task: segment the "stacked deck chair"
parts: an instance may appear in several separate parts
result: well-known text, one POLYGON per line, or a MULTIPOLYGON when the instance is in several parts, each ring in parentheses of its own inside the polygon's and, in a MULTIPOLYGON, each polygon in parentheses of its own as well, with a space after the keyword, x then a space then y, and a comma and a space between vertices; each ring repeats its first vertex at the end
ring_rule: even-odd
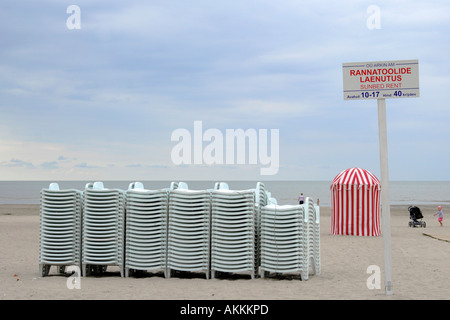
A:
POLYGON ((108 189, 104 187, 102 182, 87 183, 84 191, 84 195, 82 239, 82 268, 83 276, 88 276, 94 273, 106 272, 107 266, 118 266, 122 277, 124 276, 124 236, 125 206, 125 191, 117 189, 108 189))
POLYGON ((262 208, 267 205, 270 196, 270 192, 266 191, 265 185, 261 182, 257 182, 255 190, 255 201, 256 233, 255 245, 256 251, 256 270, 258 270, 260 265, 260 258, 261 246, 260 242, 261 236, 261 225, 260 221, 261 213, 262 208))
POLYGON ((130 183, 126 196, 126 229, 125 252, 125 277, 129 277, 130 271, 146 271, 162 269, 166 273, 167 247, 167 218, 168 190, 146 190, 141 182, 130 183))
POLYGON ((42 277, 47 276, 52 265, 57 266, 60 273, 65 273, 65 266, 74 266, 81 267, 81 226, 82 212, 81 191, 72 189, 60 190, 58 183, 51 183, 48 189, 42 189, 40 193, 40 227, 39 250, 39 272, 42 277))
POLYGON ((186 183, 179 182, 178 188, 169 192, 168 227, 168 237, 167 270, 166 277, 170 278, 172 270, 191 272, 204 272, 209 280, 210 252, 210 191, 206 190, 189 190, 186 183))
POLYGON ((301 280, 307 280, 309 276, 309 268, 312 267, 314 274, 320 274, 320 248, 318 210, 309 197, 303 205, 277 205, 271 204, 264 207, 261 214, 261 276, 266 277, 270 272, 281 273, 301 273, 301 280))
POLYGON ((214 279, 216 271, 231 273, 235 273, 250 272, 252 280, 257 274, 257 266, 258 262, 257 249, 257 211, 255 203, 255 189, 236 191, 230 190, 227 188, 220 188, 222 189, 212 191, 212 199, 211 248, 211 275, 214 279))
POLYGON ((305 211, 309 213, 306 218, 308 227, 307 230, 307 234, 308 250, 307 257, 309 264, 312 268, 313 274, 319 275, 321 271, 320 254, 320 207, 317 205, 315 205, 311 198, 306 198, 306 202, 304 203, 305 211))

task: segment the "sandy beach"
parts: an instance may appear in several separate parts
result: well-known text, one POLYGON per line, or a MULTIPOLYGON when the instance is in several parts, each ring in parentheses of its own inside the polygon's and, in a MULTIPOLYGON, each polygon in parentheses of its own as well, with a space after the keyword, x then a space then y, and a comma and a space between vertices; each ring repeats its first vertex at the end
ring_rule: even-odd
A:
POLYGON ((7 300, 51 299, 76 300, 114 299, 125 300, 132 299, 187 300, 250 300, 361 299, 365 300, 426 299, 450 299, 450 219, 445 217, 446 209, 444 207, 444 226, 440 227, 436 217, 432 217, 437 208, 420 206, 427 224, 426 228, 408 228, 409 216, 406 207, 391 207, 392 256, 393 266, 393 296, 386 296, 384 290, 383 237, 363 237, 330 235, 330 207, 321 207, 321 275, 311 275, 307 281, 301 281, 298 276, 261 278, 253 279, 246 275, 205 280, 204 274, 182 275, 166 279, 162 273, 149 273, 139 277, 121 278, 118 270, 111 266, 103 276, 81 277, 80 289, 68 289, 66 284, 69 274, 61 275, 57 273, 56 267, 52 267, 48 277, 41 277, 39 273, 38 255, 39 241, 39 205, 0 205, 0 299, 7 300), (380 266, 381 272, 381 289, 368 289, 367 281, 371 274, 367 273, 368 266, 380 266))

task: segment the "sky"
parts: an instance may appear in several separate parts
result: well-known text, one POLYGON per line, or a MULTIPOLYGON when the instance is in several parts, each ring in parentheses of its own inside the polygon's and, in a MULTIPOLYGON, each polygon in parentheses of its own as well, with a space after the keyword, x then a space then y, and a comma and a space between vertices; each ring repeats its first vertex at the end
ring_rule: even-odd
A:
POLYGON ((351 167, 360 167, 380 176, 377 100, 345 101, 343 97, 342 63, 352 62, 405 60, 418 59, 419 65, 420 98, 386 99, 389 171, 389 180, 450 180, 450 94, 450 65, 450 1, 334 1, 312 0, 245 1, 227 0, 74 1, 48 0, 37 1, 3 0, 0 4, 0 180, 295 180, 332 180, 340 172, 351 167), (225 160, 230 151, 226 146, 226 132, 240 129, 257 134, 258 152, 250 155, 255 149, 247 146, 245 162, 225 160), (203 152, 210 151, 212 145, 215 149, 214 157, 223 156, 223 161, 210 162, 203 152), (183 157, 192 156, 182 164, 174 158, 181 147, 183 157), (270 165, 277 168, 269 176, 261 171, 270 165), (212 134, 215 138, 207 141, 205 133, 212 134), (378 13, 368 10, 374 6, 379 9, 378 13), (268 150, 263 158, 262 145, 268 150), (70 9, 75 4, 79 12, 70 9))

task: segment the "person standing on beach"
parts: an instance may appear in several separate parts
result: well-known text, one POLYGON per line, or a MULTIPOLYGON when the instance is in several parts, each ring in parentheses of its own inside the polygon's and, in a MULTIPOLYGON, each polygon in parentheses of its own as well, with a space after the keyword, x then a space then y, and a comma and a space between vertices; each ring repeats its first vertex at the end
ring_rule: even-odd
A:
POLYGON ((304 197, 302 192, 298 199, 299 203, 299 204, 303 204, 304 202, 304 197))
POLYGON ((438 220, 441 226, 443 226, 443 213, 442 206, 438 206, 438 212, 435 213, 434 216, 438 215, 436 216, 438 216, 438 220))

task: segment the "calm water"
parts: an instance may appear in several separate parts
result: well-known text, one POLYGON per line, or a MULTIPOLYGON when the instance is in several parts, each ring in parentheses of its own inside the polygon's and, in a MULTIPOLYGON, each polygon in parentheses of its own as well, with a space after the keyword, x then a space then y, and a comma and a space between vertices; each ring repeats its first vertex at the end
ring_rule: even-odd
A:
MULTIPOLYGON (((390 194, 391 204, 398 205, 434 205, 438 204, 445 205, 450 205, 450 181, 390 181, 390 194)), ((313 198, 315 200, 320 199, 320 206, 330 206, 330 189, 331 181, 263 181, 267 191, 271 192, 272 197, 276 198, 279 204, 296 204, 298 196, 301 192, 306 196, 313 198)), ((39 204, 39 193, 42 188, 48 188, 49 184, 55 181, 0 181, 0 204, 39 204)), ((255 188, 257 181, 227 181, 230 189, 238 190, 255 188)), ((92 181, 57 181, 61 189, 74 189, 83 190, 87 182, 94 182, 92 181)), ((213 188, 215 181, 186 181, 190 189, 209 189, 213 188)), ((170 181, 141 181, 146 189, 155 189, 166 188, 170 186, 170 181)), ((126 190, 131 181, 103 181, 105 188, 117 188, 126 190)))

